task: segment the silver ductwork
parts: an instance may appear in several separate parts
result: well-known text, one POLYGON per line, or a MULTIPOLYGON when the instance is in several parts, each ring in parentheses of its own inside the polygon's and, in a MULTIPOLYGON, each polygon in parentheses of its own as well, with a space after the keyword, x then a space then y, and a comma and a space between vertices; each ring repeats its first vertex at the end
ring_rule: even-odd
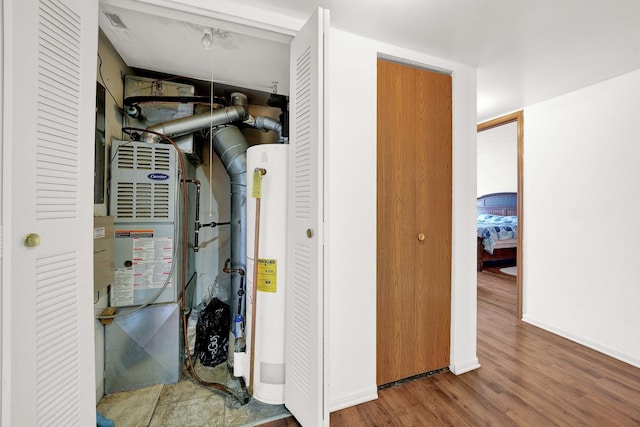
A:
MULTIPOLYGON (((239 121, 245 120, 248 115, 245 106, 237 105, 215 110, 212 112, 208 112, 169 121, 153 125, 147 128, 148 130, 162 134, 170 138, 188 134, 198 130, 211 128, 239 121)), ((145 133, 144 137, 144 141, 149 143, 160 142, 161 138, 157 135, 150 133, 145 133)))
MULTIPOLYGON (((246 151, 249 146, 245 138, 238 128, 229 124, 245 120, 248 116, 246 108, 246 95, 239 93, 233 93, 232 98, 233 106, 204 113, 161 123, 146 128, 171 138, 183 135, 204 129, 211 129, 213 145, 213 149, 221 160, 230 178, 231 184, 231 203, 230 222, 231 246, 230 250, 231 268, 246 270, 246 151)), ((231 315, 231 326, 238 306, 241 276, 235 273, 231 279, 230 299, 231 315)), ((150 143, 159 142, 161 137, 147 132, 144 137, 145 141, 150 143)))
MULTIPOLYGON (((148 130, 173 138, 189 134, 199 130, 210 129, 213 149, 220 159, 230 178, 231 190, 230 228, 231 242, 230 253, 231 271, 246 271, 246 248, 247 244, 246 215, 246 152, 249 147, 248 143, 239 128, 230 124, 236 122, 247 122, 250 117, 247 110, 247 97, 243 93, 235 92, 231 94, 231 106, 225 108, 165 122, 149 126, 148 130)), ((231 325, 234 325, 234 318, 238 303, 242 302, 241 312, 245 310, 244 303, 239 294, 242 284, 242 274, 233 274, 231 278, 230 300, 231 316, 231 325)), ((277 133, 279 141, 282 141, 282 126, 280 122, 269 117, 256 117, 250 125, 263 130, 273 131, 277 133)), ((147 132, 143 137, 145 142, 152 143, 160 142, 160 136, 147 132)))
MULTIPOLYGON (((230 251, 231 269, 236 270, 240 269, 246 271, 246 239, 247 233, 246 224, 246 151, 249 146, 244 136, 236 126, 220 126, 213 130, 213 147, 216 153, 221 160, 230 178, 231 192, 231 217, 230 222, 231 246, 230 251)), ((232 316, 230 325, 233 325, 233 319, 240 298, 239 291, 242 284, 240 275, 236 274, 231 276, 230 304, 232 316)))

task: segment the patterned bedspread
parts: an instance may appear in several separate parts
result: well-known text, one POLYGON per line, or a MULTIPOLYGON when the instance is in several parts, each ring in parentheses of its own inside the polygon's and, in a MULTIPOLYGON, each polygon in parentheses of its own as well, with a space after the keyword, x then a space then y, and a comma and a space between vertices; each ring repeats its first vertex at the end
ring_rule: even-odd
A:
POLYGON ((487 214, 479 214, 477 220, 477 236, 483 238, 483 244, 484 248, 488 253, 493 254, 496 243, 499 240, 513 239, 517 238, 517 216, 502 216, 487 214))

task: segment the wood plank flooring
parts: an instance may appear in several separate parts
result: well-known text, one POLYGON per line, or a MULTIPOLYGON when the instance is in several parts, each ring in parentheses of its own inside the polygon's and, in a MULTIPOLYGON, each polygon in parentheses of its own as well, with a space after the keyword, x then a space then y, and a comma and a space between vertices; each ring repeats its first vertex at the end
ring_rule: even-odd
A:
MULTIPOLYGON (((640 369, 515 319, 515 277, 484 270, 478 274, 478 355, 482 368, 459 376, 448 373, 420 379, 381 391, 377 400, 352 407, 331 414, 331 426, 433 426, 444 425, 467 426, 487 425, 544 426, 564 425, 640 426, 640 369)), ((264 425, 270 427, 294 427, 298 425, 292 418, 264 425)))

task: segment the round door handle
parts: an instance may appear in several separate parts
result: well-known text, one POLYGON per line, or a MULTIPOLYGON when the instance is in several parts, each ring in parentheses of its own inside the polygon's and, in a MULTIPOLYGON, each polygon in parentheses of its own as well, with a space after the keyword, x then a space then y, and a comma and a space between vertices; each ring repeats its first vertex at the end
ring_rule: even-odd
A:
POLYGON ((424 241, 425 239, 425 234, 423 233, 419 233, 418 236, 418 240, 420 241, 424 241))
POLYGON ((307 229, 306 232, 306 234, 308 238, 312 238, 313 236, 313 231, 311 229, 307 229))
POLYGON ((31 233, 25 237, 24 242, 25 246, 30 247, 34 247, 40 244, 41 239, 39 235, 34 233, 31 233))

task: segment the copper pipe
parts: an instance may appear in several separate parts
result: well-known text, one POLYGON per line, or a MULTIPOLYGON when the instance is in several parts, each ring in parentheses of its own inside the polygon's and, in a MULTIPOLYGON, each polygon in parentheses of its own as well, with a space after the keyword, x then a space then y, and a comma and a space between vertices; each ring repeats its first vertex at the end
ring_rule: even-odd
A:
MULTIPOLYGON (((249 393, 253 396, 253 389, 255 365, 255 343, 256 323, 257 301, 257 288, 259 245, 260 219, 261 193, 256 198, 256 209, 254 254, 253 277, 252 297, 251 346, 250 364, 251 368, 250 370, 249 393)), ((267 173, 266 169, 261 168, 257 168, 253 171, 261 176, 267 173)))

